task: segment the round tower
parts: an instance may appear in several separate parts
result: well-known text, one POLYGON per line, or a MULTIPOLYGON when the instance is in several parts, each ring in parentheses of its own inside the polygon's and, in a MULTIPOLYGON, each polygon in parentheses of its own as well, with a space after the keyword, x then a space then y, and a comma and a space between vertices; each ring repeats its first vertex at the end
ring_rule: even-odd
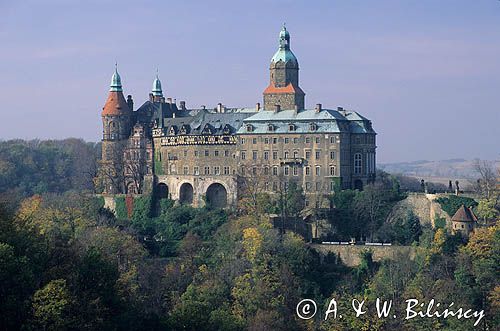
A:
POLYGON ((156 102, 161 102, 163 99, 163 94, 162 89, 161 82, 159 79, 158 74, 157 72, 155 79, 154 79, 151 93, 153 97, 153 101, 156 102))
POLYGON ((132 111, 129 105, 133 104, 130 96, 128 103, 125 99, 121 82, 121 78, 115 64, 115 70, 112 76, 108 97, 106 101, 101 114, 102 118, 103 129, 102 146, 101 177, 103 185, 103 192, 112 194, 123 192, 123 150, 131 130, 131 121, 132 111))

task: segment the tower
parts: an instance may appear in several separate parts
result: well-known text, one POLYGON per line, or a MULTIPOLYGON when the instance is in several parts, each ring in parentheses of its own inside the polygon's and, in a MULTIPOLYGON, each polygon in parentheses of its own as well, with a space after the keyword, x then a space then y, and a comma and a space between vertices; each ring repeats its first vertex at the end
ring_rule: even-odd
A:
POLYGON ((299 67, 297 59, 290 48, 290 35, 284 24, 279 35, 279 48, 272 58, 270 66, 270 85, 263 91, 264 105, 264 110, 273 110, 277 104, 282 109, 304 109, 304 100, 305 94, 299 86, 299 67))
POLYGON ((102 149, 102 158, 100 172, 100 176, 104 193, 119 193, 123 192, 123 150, 131 129, 131 119, 132 111, 129 106, 133 104, 130 95, 128 102, 124 98, 121 78, 115 65, 115 71, 112 76, 108 97, 101 113, 103 126, 102 149))
POLYGON ((155 79, 154 79, 151 93, 153 97, 153 101, 156 102, 161 102, 163 99, 163 94, 160 80, 159 79, 158 74, 157 72, 155 79))

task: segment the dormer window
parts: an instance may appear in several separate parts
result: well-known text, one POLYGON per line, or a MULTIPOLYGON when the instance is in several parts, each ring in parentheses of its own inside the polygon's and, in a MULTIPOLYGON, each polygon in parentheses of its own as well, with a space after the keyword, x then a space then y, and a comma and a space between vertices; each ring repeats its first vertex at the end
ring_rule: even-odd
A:
POLYGON ((249 124, 247 124, 246 127, 246 131, 248 132, 252 132, 253 130, 253 125, 249 124))
POLYGON ((316 131, 318 127, 317 127, 316 123, 311 123, 309 127, 311 131, 316 131))
POLYGON ((189 133, 187 132, 188 130, 186 129, 188 129, 186 125, 182 125, 181 130, 180 128, 180 132, 181 134, 185 134, 189 133))
POLYGON ((209 125, 207 124, 206 124, 202 132, 204 134, 212 134, 212 131, 209 125))
POLYGON ((226 135, 231 133, 231 129, 230 129, 229 125, 226 124, 224 127, 223 132, 223 134, 227 134, 226 135))
POLYGON ((168 132, 170 136, 171 135, 175 135, 177 130, 176 131, 176 127, 175 126, 171 126, 168 132))
POLYGON ((269 132, 273 132, 275 129, 274 125, 272 124, 268 124, 268 130, 269 132))
POLYGON ((296 127, 295 125, 291 123, 290 125, 289 123, 289 131, 295 131, 296 127))

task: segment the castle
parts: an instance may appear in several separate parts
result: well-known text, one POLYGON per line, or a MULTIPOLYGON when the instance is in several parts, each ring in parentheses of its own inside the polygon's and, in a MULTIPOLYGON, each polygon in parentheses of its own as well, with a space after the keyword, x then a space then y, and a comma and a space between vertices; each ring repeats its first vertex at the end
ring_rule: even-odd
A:
POLYGON ((141 194, 154 192, 160 198, 168 198, 196 206, 208 203, 216 207, 233 207, 244 190, 273 193, 285 192, 292 181, 301 186, 306 196, 306 205, 323 207, 323 198, 338 189, 361 188, 375 179, 376 137, 371 121, 357 113, 340 107, 328 109, 319 104, 312 108, 306 108, 305 94, 299 85, 299 63, 290 48, 290 35, 284 26, 279 35, 279 46, 270 63, 270 83, 263 93, 263 104, 258 103, 252 108, 231 108, 219 103, 214 109, 189 109, 184 101, 177 102, 165 97, 158 74, 154 80, 149 99, 136 110, 131 96, 124 97, 120 76, 116 68, 112 78, 108 97, 102 112, 103 135, 102 140, 102 158, 98 177, 100 190, 105 194, 141 194))

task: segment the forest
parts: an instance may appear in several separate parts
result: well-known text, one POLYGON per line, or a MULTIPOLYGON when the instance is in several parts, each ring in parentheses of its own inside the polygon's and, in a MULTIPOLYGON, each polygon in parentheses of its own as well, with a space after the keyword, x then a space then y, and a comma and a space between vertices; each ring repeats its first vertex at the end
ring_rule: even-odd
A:
MULTIPOLYGON (((334 254, 320 255, 300 235, 274 227, 267 216, 270 211, 279 213, 284 204, 262 196, 238 210, 221 210, 208 207, 198 209, 151 197, 138 198, 133 212, 117 211, 116 216, 105 207, 101 197, 92 194, 92 182, 100 145, 70 139, 62 141, 11 141, 0 144, 0 330, 451 330, 494 330, 500 327, 500 229, 498 225, 478 228, 469 238, 451 234, 445 227, 423 226, 412 212, 391 224, 385 223, 385 216, 394 204, 405 197, 405 191, 396 177, 381 173, 377 183, 360 192, 352 190, 339 191, 332 197, 335 207, 331 221, 339 239, 354 237, 377 239, 415 247, 416 255, 414 259, 401 255, 394 259, 375 262, 371 250, 364 250, 359 266, 349 268, 334 254), (393 300, 399 310, 406 299, 415 298, 422 302, 436 301, 484 311, 485 317, 475 329, 473 319, 437 318, 403 319, 404 313, 396 309, 397 318, 377 318, 374 308, 358 318, 350 311, 341 318, 324 320, 321 315, 305 321, 296 315, 296 305, 304 298, 315 299, 321 311, 325 311, 331 298, 341 298, 339 308, 348 312, 351 299, 365 300, 367 307, 373 307, 376 299, 393 300)), ((470 204, 484 219, 498 219, 498 205, 490 199, 499 193, 488 191, 488 196, 470 204)), ((453 209, 458 200, 450 196, 442 201, 443 209, 453 209)), ((298 188, 287 200, 300 201, 302 194, 298 188)))

